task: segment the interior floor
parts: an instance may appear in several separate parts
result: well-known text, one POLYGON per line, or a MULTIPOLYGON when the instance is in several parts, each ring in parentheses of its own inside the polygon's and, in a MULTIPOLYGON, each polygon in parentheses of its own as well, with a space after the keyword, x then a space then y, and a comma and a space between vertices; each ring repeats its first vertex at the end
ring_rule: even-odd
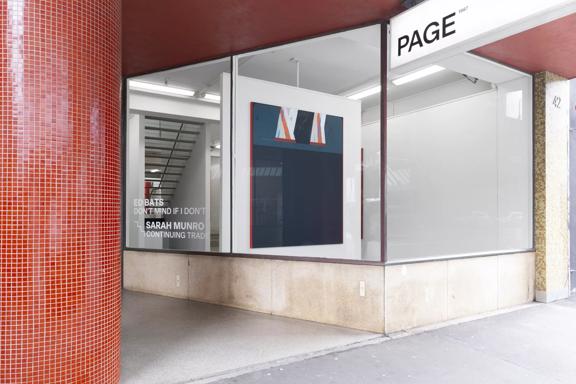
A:
POLYGON ((229 308, 225 307, 147 294, 124 291, 123 296, 122 325, 122 384, 174 384, 217 375, 225 372, 272 361, 352 344, 380 336, 376 334, 229 308))

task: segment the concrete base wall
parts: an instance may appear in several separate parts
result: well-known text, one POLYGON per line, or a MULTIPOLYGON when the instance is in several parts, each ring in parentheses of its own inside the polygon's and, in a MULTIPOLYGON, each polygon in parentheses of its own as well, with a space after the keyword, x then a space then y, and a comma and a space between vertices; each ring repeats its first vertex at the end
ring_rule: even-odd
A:
POLYGON ((417 327, 439 323, 459 318, 498 310, 534 301, 535 259, 534 252, 517 254, 430 262, 406 265, 390 266, 386 268, 385 283, 385 333, 392 333, 417 327))
POLYGON ((124 288, 131 290, 228 306, 260 312, 336 325, 380 333, 390 333, 523 304, 534 300, 534 253, 529 253, 421 263, 388 267, 379 266, 340 264, 213 256, 187 255, 130 251, 124 251, 124 288))
POLYGON ((260 312, 336 325, 380 333, 384 333, 384 270, 382 266, 371 266, 243 258, 124 251, 124 288, 135 291, 144 292, 228 306, 260 312))

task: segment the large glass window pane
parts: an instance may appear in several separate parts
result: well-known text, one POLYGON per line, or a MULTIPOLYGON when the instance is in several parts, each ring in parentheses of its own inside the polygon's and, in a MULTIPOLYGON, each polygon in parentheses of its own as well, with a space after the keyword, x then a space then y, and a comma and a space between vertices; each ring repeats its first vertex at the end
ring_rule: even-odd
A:
POLYGON ((231 90, 230 59, 226 59, 137 77, 128 81, 126 144, 126 246, 131 248, 202 251, 229 251, 230 237, 229 169, 230 105, 231 90))
POLYGON ((240 253, 380 261, 381 257, 380 237, 380 108, 381 26, 377 25, 235 57, 237 75, 234 79, 235 90, 234 119, 233 230, 233 251, 240 253))
POLYGON ((387 149, 388 153, 387 186, 387 261, 396 261, 524 250, 532 248, 532 93, 530 76, 471 54, 464 53, 432 66, 423 68, 409 76, 402 76, 392 73, 388 84, 387 149))

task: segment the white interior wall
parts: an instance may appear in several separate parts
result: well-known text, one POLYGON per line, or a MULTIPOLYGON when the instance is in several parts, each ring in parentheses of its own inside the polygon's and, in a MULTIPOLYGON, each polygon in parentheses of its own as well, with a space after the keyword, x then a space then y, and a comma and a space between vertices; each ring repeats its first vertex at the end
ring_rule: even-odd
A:
MULTIPOLYGON (((531 79, 527 75, 501 84, 491 90, 421 109, 396 114, 388 119, 388 172, 387 176, 388 232, 388 259, 394 261, 418 258, 481 253, 526 250, 532 248, 532 214, 531 79), (510 106, 509 92, 522 92, 521 107, 510 106), (520 114, 510 117, 510 112, 520 114)), ((395 104, 408 109, 421 104, 425 97, 432 101, 431 92, 395 104)), ((446 94, 465 94, 471 88, 459 85, 446 94)))
POLYGON ((497 247, 497 94, 494 90, 485 93, 388 118, 387 228, 388 260, 397 260, 480 252, 497 247))
MULTIPOLYGON (((367 108, 363 108, 362 113, 362 126, 380 122, 381 110, 381 109, 380 105, 379 105, 367 108)), ((387 109, 391 111, 391 103, 387 101, 387 109)))
POLYGON ((210 222, 211 228, 210 230, 211 234, 220 234, 220 221, 221 211, 220 206, 221 182, 221 157, 213 154, 210 157, 210 222))
MULTIPOLYGON (((475 84, 463 77, 462 79, 414 94, 407 97, 387 101, 387 116, 391 117, 399 114, 406 113, 446 102, 489 90, 492 88, 489 83, 480 81, 475 84)), ((364 109, 362 115, 362 121, 363 125, 380 121, 380 105, 364 109)))
POLYGON ((362 250, 362 260, 376 261, 380 261, 381 257, 381 193, 380 132, 381 126, 379 121, 374 123, 363 125, 362 130, 363 168, 363 227, 362 250))
POLYGON ((532 130, 532 102, 533 98, 531 78, 523 77, 517 79, 498 84, 498 184, 499 192, 498 197, 499 219, 499 240, 498 249, 525 249, 532 248, 533 236, 533 198, 533 170, 531 165, 533 161, 532 130), (521 93, 520 105, 516 104, 516 100, 508 98, 519 92, 521 93))
POLYGON ((388 117, 394 116, 414 111, 434 105, 465 97, 492 89, 490 84, 485 82, 479 81, 475 84, 466 78, 431 89, 428 89, 408 97, 396 100, 392 100, 388 112, 388 117))
MULTIPOLYGON (((362 260, 380 260, 380 254, 380 166, 380 105, 364 109, 362 115, 362 145, 364 152, 364 204, 363 221, 364 234, 362 250, 362 260)), ((431 89, 426 90, 404 98, 388 101, 387 106, 388 117, 398 114, 407 113, 456 99, 465 97, 492 89, 490 83, 482 82, 475 84, 463 77, 462 79, 431 89)))
POLYGON ((145 175, 145 165, 143 116, 136 113, 130 113, 127 120, 126 155, 126 172, 127 176, 126 189, 126 243, 129 247, 140 248, 145 248, 144 227, 144 215, 135 213, 134 210, 134 201, 140 199, 144 199, 145 175))
MULTIPOLYGON (((523 250, 531 248, 532 228, 532 168, 526 165, 531 163, 532 154, 531 139, 531 82, 529 76, 520 76, 514 71, 515 80, 508 80, 496 86, 482 80, 475 84, 465 78, 400 99, 388 101, 388 148, 389 154, 388 187, 389 236, 397 236, 389 241, 389 257, 412 258, 464 253, 510 250, 523 250), (462 226, 456 225, 451 234, 436 238, 439 223, 423 224, 446 212, 440 205, 437 212, 427 212, 427 198, 423 196, 419 201, 424 205, 417 210, 411 205, 418 197, 409 193, 418 190, 426 192, 430 201, 451 201, 454 208, 460 200, 460 220, 466 220, 463 215, 467 208, 462 196, 466 196, 478 206, 476 222, 471 224, 474 234, 455 235, 462 226), (414 161, 418 156, 425 156, 424 168, 447 181, 447 190, 434 197, 434 180, 425 181, 417 188, 411 184, 418 169, 406 168, 406 162, 414 161), (523 92, 524 101, 521 118, 515 119, 506 116, 507 94, 519 90, 523 92), (460 141, 469 147, 461 156, 465 163, 452 156, 460 150, 449 145, 460 141), (472 143, 462 135, 469 130, 470 136, 482 132, 489 136, 472 143), (469 172, 462 175, 452 168, 451 164, 469 165, 469 172), (484 193, 489 185, 491 199, 483 203, 474 196, 484 193), (433 164, 439 153, 448 154, 451 161, 444 157, 445 164, 433 164), (401 207, 412 209, 414 214, 394 216, 401 207), (471 110, 462 109, 466 99, 477 101, 471 110), (421 242, 428 245, 419 249, 406 250, 414 246, 409 240, 421 242), (459 239, 463 240, 474 237, 478 243, 457 245, 459 239), (470 190, 458 190, 456 176, 461 183, 469 186, 470 190), (456 134, 442 131, 451 125, 458 128, 456 134), (488 104, 479 97, 487 92, 492 95, 488 104), (437 241, 447 245, 447 249, 434 249, 437 241), (494 171, 491 175, 482 171, 481 166, 494 171), (436 145, 442 137, 447 146, 436 145), (478 176, 485 177, 485 183, 478 183, 478 176), (396 135, 401 131, 407 136, 402 139, 396 135), (494 226, 493 233, 488 235, 490 225, 494 226), (409 130, 415 131, 412 136, 408 135, 409 130)), ((376 106, 362 111, 365 164, 379 147, 371 148, 371 144, 379 141, 378 131, 371 128, 380 125, 380 107, 376 106)), ((364 231, 371 227, 377 218, 374 211, 364 209, 364 231)), ((374 198, 370 183, 374 176, 364 178, 365 200, 374 198)), ((365 237, 363 247, 363 258, 371 260, 374 256, 365 237)), ((511 74, 497 71, 498 78, 509 79, 511 74)))
POLYGON ((230 152, 231 144, 231 107, 232 103, 231 96, 231 75, 228 73, 222 73, 220 78, 221 100, 220 120, 221 142, 221 146, 224 150, 220 150, 220 166, 221 182, 220 186, 221 190, 220 197, 220 229, 219 248, 221 252, 231 252, 231 234, 230 232, 232 216, 231 199, 231 181, 232 177, 230 152))
POLYGON ((221 127, 220 123, 206 123, 206 129, 210 131, 209 162, 210 160, 210 186, 209 190, 210 196, 210 235, 220 235, 221 228, 221 181, 222 177, 221 160, 221 150, 214 147, 215 143, 221 143, 221 127))
POLYGON ((183 209, 188 208, 205 208, 204 213, 190 214, 183 213, 168 216, 167 222, 199 223, 204 223, 204 228, 193 231, 196 235, 203 235, 203 238, 179 238, 165 239, 165 249, 177 249, 199 251, 210 251, 210 168, 211 164, 210 159, 210 129, 201 129, 198 134, 190 157, 187 162, 185 167, 170 203, 170 207, 183 209))

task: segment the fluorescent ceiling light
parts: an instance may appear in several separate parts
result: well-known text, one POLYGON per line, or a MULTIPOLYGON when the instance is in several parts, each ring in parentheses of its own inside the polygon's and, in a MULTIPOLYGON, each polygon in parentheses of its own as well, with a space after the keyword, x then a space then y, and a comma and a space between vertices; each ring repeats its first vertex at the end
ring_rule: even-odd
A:
POLYGON ((381 92, 381 85, 379 85, 364 90, 348 96, 348 98, 354 100, 358 100, 377 94, 381 92))
POLYGON ((437 65, 432 66, 428 67, 419 71, 414 72, 407 75, 391 81, 393 84, 399 86, 428 76, 441 71, 445 70, 445 68, 437 65))
POLYGON ((187 89, 179 88, 168 86, 132 80, 130 83, 130 88, 136 90, 148 92, 153 93, 159 93, 173 95, 178 96, 191 97, 195 95, 195 91, 187 89))
POLYGON ((206 100, 210 101, 219 102, 221 101, 221 97, 219 95, 207 93, 202 97, 206 100))
POLYGON ((154 173, 159 173, 160 171, 160 169, 151 169, 147 172, 154 173))

